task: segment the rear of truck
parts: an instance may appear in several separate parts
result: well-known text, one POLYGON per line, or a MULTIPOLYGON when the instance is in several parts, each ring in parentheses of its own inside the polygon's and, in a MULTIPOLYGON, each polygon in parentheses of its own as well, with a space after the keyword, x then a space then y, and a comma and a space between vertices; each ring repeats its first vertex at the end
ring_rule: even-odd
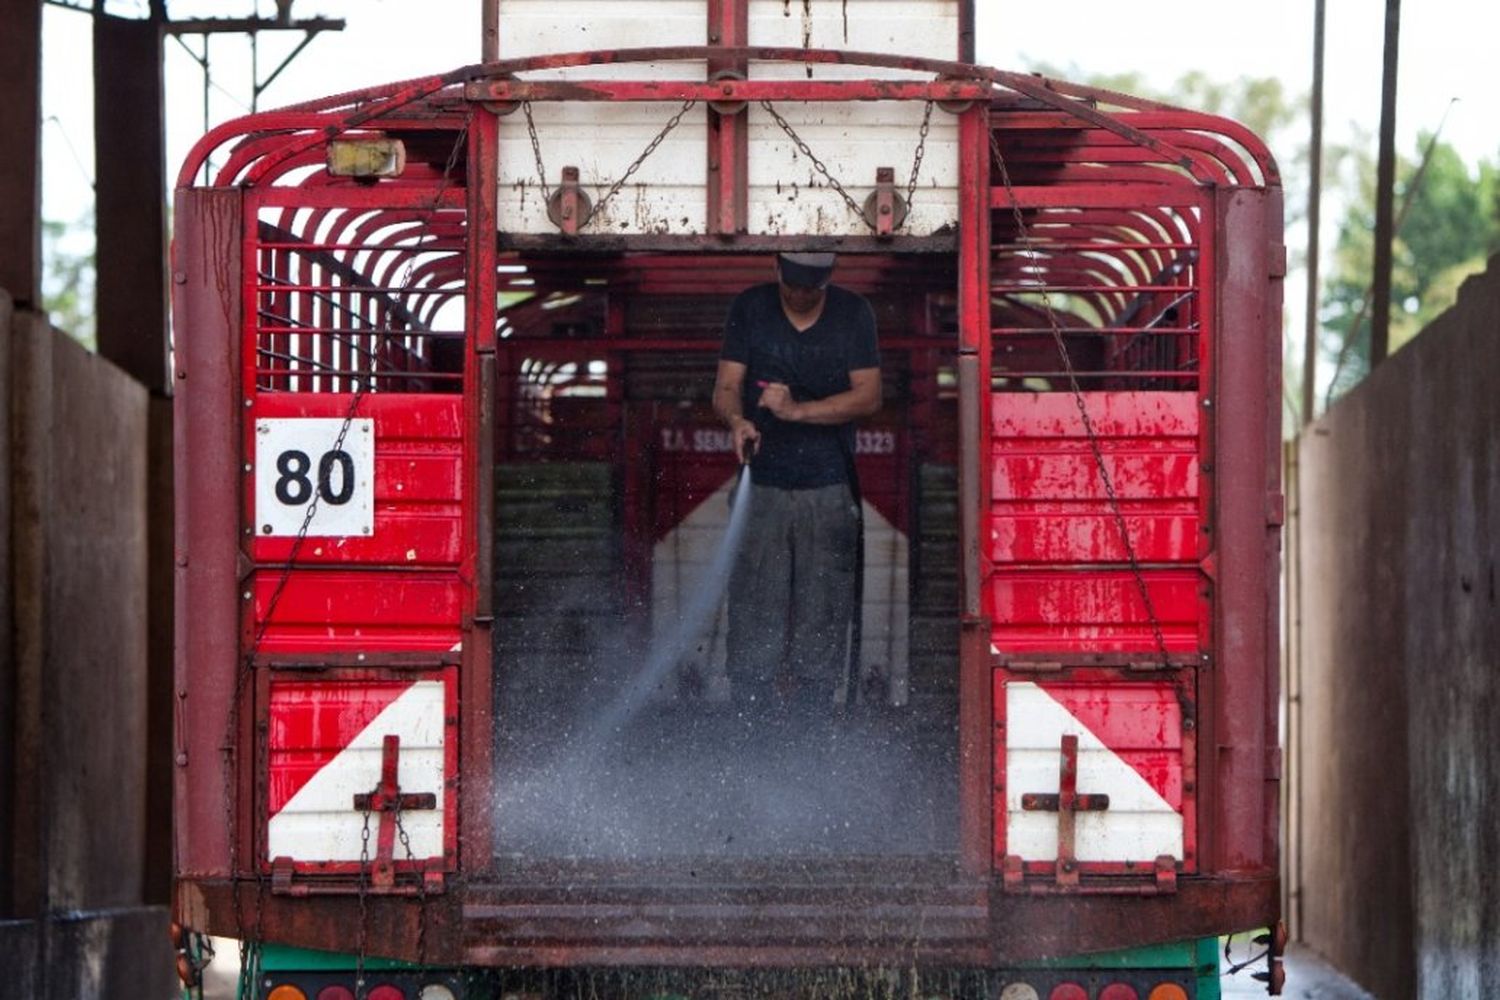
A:
POLYGON ((1217 996, 1211 937, 1277 923, 1275 669, 1281 204, 1276 168, 1255 136, 1224 120, 967 63, 971 11, 951 0, 652 0, 633 5, 500 0, 501 61, 253 117, 206 136, 180 177, 174 252, 178 436, 178 921, 248 942, 255 990, 276 1000, 515 995, 903 994, 1101 1000, 1217 996), (719 611, 680 634, 724 533, 737 466, 708 400, 727 303, 789 249, 838 250, 837 282, 869 298, 880 322, 885 405, 855 439, 865 533, 856 647, 826 721, 745 731, 731 705, 719 611))

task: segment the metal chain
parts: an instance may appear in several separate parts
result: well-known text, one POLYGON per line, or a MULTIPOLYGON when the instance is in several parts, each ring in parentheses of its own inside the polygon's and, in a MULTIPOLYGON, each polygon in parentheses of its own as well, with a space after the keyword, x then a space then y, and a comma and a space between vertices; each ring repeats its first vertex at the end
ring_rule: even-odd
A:
MULTIPOLYGON (((1136 585, 1147 612, 1156 648, 1164 668, 1171 668, 1170 658, 1161 625, 1123 515, 1118 496, 1107 468, 1100 443, 1045 284, 1038 287, 1051 333, 1085 430, 1093 459, 1106 491, 1110 509, 1136 585)), ((992 128, 989 135, 990 147, 1007 193, 1020 240, 1028 257, 1035 263, 1038 253, 1025 223, 1004 158, 992 128)))
POLYGON ((369 850, 371 809, 368 804, 373 801, 380 788, 378 783, 367 801, 367 806, 363 812, 363 820, 357 889, 359 917, 355 974, 355 1000, 362 1000, 365 994, 365 966, 367 947, 368 914, 367 897, 367 881, 370 871, 370 857, 369 850))
POLYGON ((906 200, 907 204, 907 217, 909 219, 920 170, 925 154, 925 146, 930 129, 930 124, 935 101, 929 100, 925 104, 923 119, 919 129, 919 141, 915 150, 913 162, 907 186, 906 200))
POLYGON ((784 131, 797 147, 800 152, 809 159, 815 170, 824 177, 830 187, 843 199, 850 209, 873 232, 877 227, 865 217, 863 207, 851 196, 800 136, 768 100, 762 100, 758 103, 771 117, 776 124, 784 131))
POLYGON ((650 142, 592 208, 588 216, 580 225, 585 225, 597 218, 602 218, 602 210, 619 191, 629 179, 654 152, 670 132, 676 128, 688 111, 698 103, 696 99, 687 99, 650 142))
POLYGON ((409 836, 404 827, 400 805, 400 798, 398 794, 394 811, 394 820, 399 841, 404 849, 407 860, 416 872, 418 879, 419 910, 418 915, 417 961, 419 966, 426 966, 426 923, 427 885, 425 866, 419 863, 412 848, 409 836))
POLYGON ((543 205, 550 201, 550 191, 541 152, 530 101, 522 101, 521 106, 525 119, 543 196, 543 205))
MULTIPOLYGON (((839 194, 852 211, 874 232, 877 227, 865 217, 863 207, 852 197, 784 117, 779 114, 769 100, 763 100, 758 103, 788 136, 803 155, 807 157, 817 172, 822 175, 832 189, 839 194)), ((925 104, 923 119, 919 129, 919 140, 915 151, 906 191, 906 218, 909 218, 921 168, 925 154, 925 145, 929 134, 934 102, 929 100, 925 104)))

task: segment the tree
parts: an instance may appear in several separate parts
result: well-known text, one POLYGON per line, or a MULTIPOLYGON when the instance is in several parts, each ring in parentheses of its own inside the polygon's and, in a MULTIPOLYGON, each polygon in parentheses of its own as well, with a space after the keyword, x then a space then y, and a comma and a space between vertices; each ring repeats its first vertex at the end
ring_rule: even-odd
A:
POLYGON ((94 292, 96 265, 93 243, 94 224, 91 214, 71 223, 49 220, 42 223, 44 267, 43 284, 43 305, 53 323, 92 350, 96 348, 94 292))
MULTIPOLYGON (((1483 269, 1486 258, 1500 249, 1500 167, 1486 159, 1471 170, 1453 147, 1426 135, 1419 137, 1415 158, 1398 157, 1396 191, 1397 216, 1393 247, 1390 344, 1392 351, 1406 343, 1454 301, 1464 277, 1483 269)), ((1321 301, 1322 351, 1333 359, 1333 377, 1326 396, 1329 402, 1357 384, 1369 371, 1371 305, 1369 297, 1373 274, 1374 240, 1375 160, 1367 143, 1344 153, 1349 207, 1339 227, 1332 264, 1321 301)))

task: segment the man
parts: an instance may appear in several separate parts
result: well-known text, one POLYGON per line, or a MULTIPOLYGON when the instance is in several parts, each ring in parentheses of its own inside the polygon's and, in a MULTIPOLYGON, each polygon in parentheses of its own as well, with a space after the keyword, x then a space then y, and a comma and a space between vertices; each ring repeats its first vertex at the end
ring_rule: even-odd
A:
POLYGON ((849 626, 853 623, 861 530, 857 483, 854 479, 854 421, 879 411, 881 384, 874 312, 862 296, 830 284, 836 258, 833 253, 785 253, 777 257, 777 280, 742 292, 730 307, 714 392, 715 412, 730 427, 737 457, 749 466, 752 480, 746 539, 729 583, 727 665, 735 702, 748 707, 777 705, 783 696, 797 706, 831 705, 848 663, 849 626))

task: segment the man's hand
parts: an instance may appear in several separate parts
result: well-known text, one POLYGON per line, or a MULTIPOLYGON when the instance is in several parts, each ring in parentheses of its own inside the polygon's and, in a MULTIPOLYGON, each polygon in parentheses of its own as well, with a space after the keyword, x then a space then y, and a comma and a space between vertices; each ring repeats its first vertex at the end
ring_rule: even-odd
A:
POLYGON ((758 449, 760 442, 760 432, 750 420, 741 417, 736 419, 732 426, 733 443, 736 455, 741 464, 746 464, 758 449))
POLYGON ((763 387, 758 404, 779 419, 787 421, 797 421, 800 405, 794 401, 787 385, 780 382, 768 382, 763 387))

